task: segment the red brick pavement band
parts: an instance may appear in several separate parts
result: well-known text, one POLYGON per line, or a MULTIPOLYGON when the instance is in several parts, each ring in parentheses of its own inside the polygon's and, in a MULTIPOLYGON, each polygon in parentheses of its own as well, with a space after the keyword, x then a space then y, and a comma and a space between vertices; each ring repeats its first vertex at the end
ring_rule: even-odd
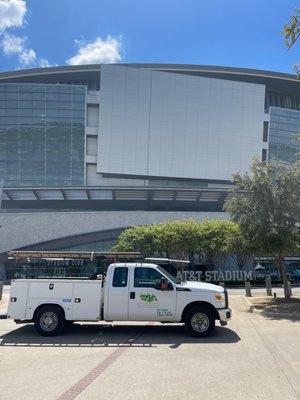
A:
MULTIPOLYGON (((91 371, 63 394, 57 400, 73 400, 77 396, 93 382, 97 378, 118 358, 129 348, 131 343, 135 340, 142 335, 143 331, 142 331, 134 337, 127 340, 111 354, 108 356, 101 362, 91 371)), ((152 322, 148 324, 148 326, 156 323, 152 322)))
POLYGON ((58 400, 72 400, 78 395, 85 389, 111 365, 121 354, 125 352, 128 347, 120 347, 107 357, 83 378, 61 396, 60 396, 58 400))

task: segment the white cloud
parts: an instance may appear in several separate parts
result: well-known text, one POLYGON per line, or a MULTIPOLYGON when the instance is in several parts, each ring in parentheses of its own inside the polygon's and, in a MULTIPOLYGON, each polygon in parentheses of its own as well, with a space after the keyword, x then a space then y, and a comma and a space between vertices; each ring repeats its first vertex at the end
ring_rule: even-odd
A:
POLYGON ((27 9, 25 0, 0 0, 0 47, 2 50, 4 55, 8 56, 15 54, 18 58, 21 67, 35 66, 38 65, 42 67, 47 67, 51 66, 47 59, 43 58, 39 59, 35 51, 26 45, 27 38, 25 37, 16 36, 8 32, 9 28, 22 27, 24 23, 24 19, 27 9))
POLYGON ((33 49, 27 48, 26 43, 27 37, 19 37, 5 32, 2 36, 2 40, 0 41, 0 45, 5 55, 9 55, 16 54, 19 59, 19 63, 23 66, 33 66, 38 65, 41 67, 50 67, 51 65, 47 59, 45 58, 38 59, 36 53, 33 49))
POLYGON ((3 53, 6 55, 17 53, 21 53, 24 49, 24 44, 26 40, 26 37, 19 37, 5 32, 1 41, 0 45, 3 50, 3 53))
POLYGON ((34 50, 32 49, 27 49, 29 50, 25 50, 19 54, 19 61, 22 65, 27 66, 31 64, 34 64, 36 60, 36 54, 34 50))
POLYGON ((43 68, 48 67, 52 66, 51 65, 47 59, 43 58, 39 60, 39 66, 43 68))
POLYGON ((70 65, 90 64, 105 63, 113 63, 117 62, 121 60, 121 42, 119 37, 119 39, 109 36, 105 39, 100 38, 102 37, 97 37, 94 42, 88 43, 81 41, 76 41, 79 47, 77 54, 70 58, 66 60, 66 63, 70 65))
POLYGON ((0 0, 0 31, 3 31, 8 28, 22 26, 24 18, 26 11, 26 2, 23 0, 0 0))
MULTIPOLYGON (((27 37, 19 37, 6 32, 2 35, 2 39, 0 45, 5 55, 17 54, 19 59, 19 63, 23 66, 35 65, 37 57, 35 52, 33 49, 27 48, 26 43, 27 37)), ((48 60, 42 59, 38 62, 46 66, 47 62, 49 66, 48 60)))

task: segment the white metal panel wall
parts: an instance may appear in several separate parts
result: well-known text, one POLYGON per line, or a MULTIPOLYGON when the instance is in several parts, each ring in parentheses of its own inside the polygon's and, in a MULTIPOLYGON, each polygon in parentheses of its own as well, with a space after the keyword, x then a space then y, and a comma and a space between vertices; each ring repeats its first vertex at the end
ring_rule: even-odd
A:
POLYGON ((254 156, 261 157, 265 90, 265 85, 209 78, 115 65, 103 65, 101 69, 100 118, 97 168, 97 172, 120 174, 203 179, 213 179, 226 180, 231 179, 233 173, 247 171, 254 156))
POLYGON ((98 138, 96 137, 87 136, 86 149, 86 155, 97 155, 98 138))
POLYGON ((92 127, 98 127, 99 123, 99 106, 94 104, 93 105, 89 104, 87 106, 87 126, 92 127))
POLYGON ((254 156, 260 157, 264 115, 265 86, 256 84, 176 74, 164 74, 153 70, 152 77, 151 108, 149 148, 148 174, 152 176, 160 176, 227 180, 232 178, 232 174, 239 172, 246 172, 254 156))
POLYGON ((101 175, 97 173, 97 165, 95 164, 87 164, 86 167, 86 182, 87 186, 100 186, 101 184, 101 175))
POLYGON ((139 68, 131 68, 108 65, 101 65, 101 81, 100 102, 98 155, 97 172, 109 172, 121 174, 147 175, 148 154, 149 117, 151 90, 151 70, 146 70, 139 68))

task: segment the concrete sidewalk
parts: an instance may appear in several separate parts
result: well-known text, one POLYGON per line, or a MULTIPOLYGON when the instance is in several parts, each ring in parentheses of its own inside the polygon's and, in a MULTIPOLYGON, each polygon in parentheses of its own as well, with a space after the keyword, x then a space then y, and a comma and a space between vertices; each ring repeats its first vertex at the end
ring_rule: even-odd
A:
POLYGON ((8 400, 64 400, 68 399, 87 400, 106 398, 112 400, 155 399, 224 400, 232 399, 243 400, 267 400, 280 399, 295 400, 300 398, 300 323, 287 320, 272 320, 261 315, 251 314, 240 296, 229 296, 233 312, 233 318, 228 327, 217 327, 214 335, 206 339, 198 339, 188 336, 180 325, 147 325, 140 323, 94 324, 77 324, 63 336, 51 338, 40 337, 35 332, 32 325, 17 326, 11 320, 0 320, 0 369, 1 399, 8 400))

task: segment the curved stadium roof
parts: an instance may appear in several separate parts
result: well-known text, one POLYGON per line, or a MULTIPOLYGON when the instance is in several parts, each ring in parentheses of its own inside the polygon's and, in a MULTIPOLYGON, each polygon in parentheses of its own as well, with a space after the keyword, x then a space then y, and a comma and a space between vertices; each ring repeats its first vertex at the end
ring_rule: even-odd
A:
MULTIPOLYGON (((149 68, 162 71, 185 74, 189 74, 208 77, 241 81, 263 84, 267 86, 267 90, 282 93, 300 96, 300 82, 296 75, 278 72, 261 70, 242 68, 218 66, 200 65, 176 64, 129 63, 127 64, 117 64, 130 67, 139 68, 149 68)), ((92 79, 99 80, 99 73, 101 68, 101 64, 90 64, 92 65, 63 66, 43 68, 27 69, 0 73, 0 82, 7 83, 57 83, 67 80, 85 80, 92 79)))

